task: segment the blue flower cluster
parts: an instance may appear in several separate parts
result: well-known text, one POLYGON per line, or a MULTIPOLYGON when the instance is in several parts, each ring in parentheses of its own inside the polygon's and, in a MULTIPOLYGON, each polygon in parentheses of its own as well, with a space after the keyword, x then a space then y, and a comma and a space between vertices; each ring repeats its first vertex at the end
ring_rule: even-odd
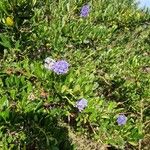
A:
POLYGON ((90 9, 90 6, 88 5, 84 5, 81 10, 80 15, 82 17, 87 17, 89 13, 90 9))
POLYGON ((125 115, 119 115, 117 119, 117 121, 118 125, 122 125, 126 124, 127 118, 125 115))
POLYGON ((54 71, 56 74, 66 74, 67 73, 69 69, 69 65, 67 61, 63 60, 56 61, 52 59, 49 57, 45 59, 45 63, 44 66, 46 69, 54 71))
POLYGON ((67 73, 69 69, 68 70, 69 66, 68 62, 64 60, 61 60, 56 62, 52 65, 52 70, 57 74, 66 74, 67 73))
POLYGON ((81 99, 76 102, 76 106, 80 112, 84 110, 85 107, 87 107, 87 100, 83 98, 81 99))

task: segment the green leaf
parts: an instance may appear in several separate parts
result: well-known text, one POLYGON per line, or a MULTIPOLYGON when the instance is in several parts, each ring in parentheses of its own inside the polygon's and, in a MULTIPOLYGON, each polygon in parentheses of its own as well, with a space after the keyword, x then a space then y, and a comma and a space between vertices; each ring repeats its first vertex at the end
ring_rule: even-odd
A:
POLYGON ((0 35, 1 40, 0 43, 2 45, 7 48, 11 49, 12 48, 9 38, 3 35, 0 35), (1 41, 2 41, 2 42, 1 43, 1 41))
POLYGON ((4 96, 0 99, 0 108, 1 110, 4 106, 5 104, 6 106, 8 102, 7 97, 6 95, 4 96))
POLYGON ((34 109, 34 111, 36 111, 42 107, 43 105, 43 100, 41 100, 34 109))
POLYGON ((15 89, 11 89, 10 91, 10 95, 13 100, 15 99, 16 94, 16 90, 15 89))
POLYGON ((65 93, 63 92, 67 91, 68 87, 65 85, 63 85, 61 89, 61 93, 65 93))
POLYGON ((20 41, 16 41, 15 46, 16 49, 19 49, 20 45, 20 41))
POLYGON ((9 110, 4 110, 6 111, 0 112, 0 116, 6 121, 7 118, 9 118, 9 110))
POLYGON ((137 146, 138 144, 138 142, 134 141, 129 141, 130 144, 134 146, 137 146))
POLYGON ((116 106, 116 103, 114 102, 110 102, 108 106, 108 111, 112 111, 116 106))
POLYGON ((81 91, 81 88, 79 84, 75 85, 75 86, 73 90, 73 92, 76 92, 74 93, 79 92, 81 91))

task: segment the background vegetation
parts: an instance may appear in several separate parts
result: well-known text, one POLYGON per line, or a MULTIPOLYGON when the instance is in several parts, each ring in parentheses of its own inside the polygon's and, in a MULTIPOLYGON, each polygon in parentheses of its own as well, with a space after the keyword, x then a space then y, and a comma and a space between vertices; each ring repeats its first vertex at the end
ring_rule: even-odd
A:
MULTIPOLYGON (((147 150, 150 149, 149 141, 150 139, 150 114, 149 109, 150 105, 150 43, 150 15, 148 10, 143 11, 137 8, 135 1, 131 0, 91 0, 87 1, 83 0, 62 0, 58 1, 48 0, 1 0, 0 3, 0 149, 5 150, 15 150, 19 149, 28 150, 62 150, 81 149, 69 135, 72 131, 77 135, 85 135, 87 139, 93 140, 107 148, 126 149, 143 149, 147 150), (68 73, 64 75, 58 75, 52 71, 48 70, 44 67, 44 61, 48 56, 55 60, 65 60, 70 64, 68 73), (85 98, 88 102, 87 107, 80 113, 76 107, 76 102, 81 98, 85 98), (88 17, 80 17, 80 9, 86 4, 90 5, 90 11, 88 17), (117 118, 119 114, 124 114, 127 118, 126 124, 121 126, 117 125, 117 118)), ((89 146, 89 150, 96 149, 89 146)), ((80 138, 76 140, 80 142, 80 138)))

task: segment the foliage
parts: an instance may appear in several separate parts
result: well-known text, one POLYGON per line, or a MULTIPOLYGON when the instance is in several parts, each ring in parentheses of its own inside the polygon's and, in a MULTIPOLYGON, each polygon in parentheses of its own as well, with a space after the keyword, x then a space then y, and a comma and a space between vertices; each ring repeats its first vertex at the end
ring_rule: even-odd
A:
POLYGON ((66 150, 71 149, 76 149, 72 143, 68 133, 68 129, 64 126, 62 122, 66 122, 76 133, 84 134, 89 138, 101 143, 116 147, 118 149, 135 149, 138 147, 141 149, 148 148, 149 131, 149 118, 150 68, 149 54, 150 32, 150 19, 149 10, 143 11, 138 9, 134 0, 104 0, 94 1, 90 0, 87 4, 84 0, 65 0, 57 1, 47 0, 43 1, 37 0, 1 0, 0 4, 0 102, 0 149, 39 149, 43 150, 48 149, 53 150, 62 149, 66 150), (67 73, 60 75, 44 67, 44 58, 50 57, 55 60, 66 60, 69 64, 69 69, 67 73), (80 112, 76 106, 77 101, 83 98, 87 100, 87 107, 80 112), (125 125, 117 125, 117 118, 121 113, 127 117, 127 121, 125 125), (88 6, 89 12, 83 18, 80 14, 80 11, 85 4, 88 6))

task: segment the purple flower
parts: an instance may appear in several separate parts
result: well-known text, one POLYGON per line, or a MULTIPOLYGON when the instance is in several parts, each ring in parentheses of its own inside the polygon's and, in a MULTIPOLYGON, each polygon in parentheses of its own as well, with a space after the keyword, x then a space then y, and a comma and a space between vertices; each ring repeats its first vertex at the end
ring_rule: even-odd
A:
POLYGON ((52 65, 52 70, 57 74, 64 74, 68 72, 68 68, 69 66, 68 62, 65 61, 65 60, 61 60, 56 62, 52 65))
POLYGON ((127 118, 125 115, 119 115, 117 119, 117 121, 118 125, 122 125, 126 124, 127 118))
POLYGON ((90 9, 90 6, 88 5, 84 5, 81 10, 80 15, 82 17, 87 17, 89 13, 90 9))
POLYGON ((76 106, 79 110, 80 112, 83 111, 84 108, 87 107, 87 100, 83 98, 81 99, 76 102, 76 106))

